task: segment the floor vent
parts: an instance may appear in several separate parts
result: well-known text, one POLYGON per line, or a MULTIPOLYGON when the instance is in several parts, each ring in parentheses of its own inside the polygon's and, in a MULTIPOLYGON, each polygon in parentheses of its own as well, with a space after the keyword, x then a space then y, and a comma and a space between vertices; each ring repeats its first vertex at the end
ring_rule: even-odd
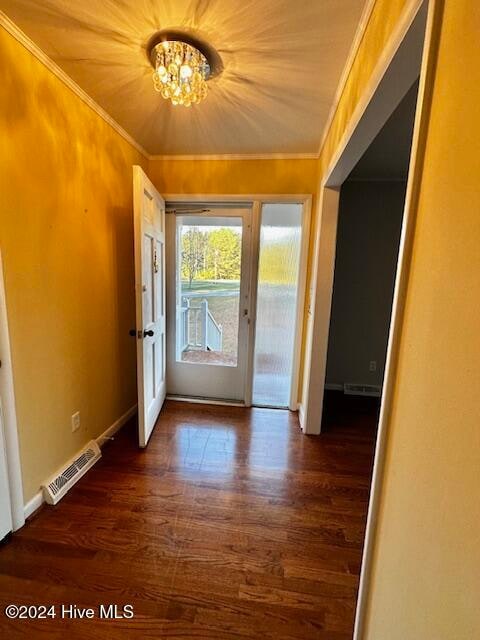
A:
POLYGON ((381 396, 381 387, 377 385, 360 384, 344 383, 344 393, 348 395, 370 396, 379 397, 381 396))
POLYGON ((86 446, 77 457, 73 459, 58 473, 53 476, 42 486, 45 501, 49 504, 55 505, 67 492, 93 465, 101 456, 100 448, 96 442, 92 439, 86 446))

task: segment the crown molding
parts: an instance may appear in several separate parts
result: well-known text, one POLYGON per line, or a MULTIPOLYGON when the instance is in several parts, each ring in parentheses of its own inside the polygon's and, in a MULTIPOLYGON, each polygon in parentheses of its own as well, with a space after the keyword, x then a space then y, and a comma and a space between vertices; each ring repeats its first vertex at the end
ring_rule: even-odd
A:
POLYGON ((341 75, 330 111, 326 122, 323 129, 317 157, 320 157, 328 134, 333 122, 339 104, 354 62, 371 16, 372 12, 377 0, 367 0, 365 5, 344 67, 341 75))
POLYGON ((198 161, 205 160, 228 160, 226 161, 235 160, 295 160, 318 159, 318 153, 312 153, 285 154, 277 153, 272 153, 270 154, 218 154, 174 155, 175 154, 169 155, 150 155, 148 160, 162 160, 177 161, 194 160, 198 161))
POLYGON ((148 152, 129 134, 94 100, 41 49, 7 16, 4 12, 0 11, 0 25, 22 45, 29 51, 50 71, 70 89, 100 117, 130 144, 140 152, 147 159, 149 156, 148 152))
POLYGON ((255 154, 194 154, 190 155, 172 154, 150 154, 117 122, 35 43, 2 11, 0 11, 0 25, 34 56, 123 138, 149 160, 193 160, 197 161, 202 160, 295 160, 318 159, 321 152, 333 120, 347 80, 373 9, 376 0, 367 0, 357 31, 338 85, 333 104, 323 130, 319 151, 312 153, 277 153, 255 154))

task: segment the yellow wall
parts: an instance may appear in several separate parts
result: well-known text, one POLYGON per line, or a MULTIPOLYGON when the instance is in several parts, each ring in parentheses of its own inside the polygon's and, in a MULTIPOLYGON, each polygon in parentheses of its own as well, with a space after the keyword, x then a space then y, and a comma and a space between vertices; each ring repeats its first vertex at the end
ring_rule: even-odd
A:
POLYGON ((180 194, 314 194, 317 189, 317 177, 318 161, 314 159, 242 160, 172 160, 164 159, 150 159, 148 172, 150 178, 161 193, 180 194))
POLYGON ((410 4, 410 0, 377 0, 373 9, 348 77, 332 123, 322 148, 320 159, 320 175, 327 169, 357 106, 365 91, 373 72, 386 45, 406 7, 410 4))
POLYGON ((480 46, 480 5, 469 0, 446 0, 417 218, 392 417, 389 426, 386 467, 379 519, 366 638, 370 640, 472 640, 480 637, 480 158, 480 46))
POLYGON ((136 402, 134 341, 127 334, 134 320, 132 209, 132 163, 145 164, 143 157, 4 30, 0 28, 0 57, 2 61, 2 79, 0 83, 0 198, 0 244, 4 263, 25 500, 30 500, 44 480, 91 438, 99 435, 136 402), (75 434, 71 433, 71 415, 78 409, 81 413, 82 426, 75 434))

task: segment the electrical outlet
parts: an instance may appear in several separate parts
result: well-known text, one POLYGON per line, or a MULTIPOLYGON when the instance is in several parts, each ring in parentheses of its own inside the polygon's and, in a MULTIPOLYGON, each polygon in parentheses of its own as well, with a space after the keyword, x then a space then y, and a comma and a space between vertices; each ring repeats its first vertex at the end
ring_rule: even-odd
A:
POLYGON ((74 432, 80 428, 81 421, 80 418, 80 412, 77 412, 72 415, 71 420, 72 432, 74 432))
POLYGON ((373 360, 369 362, 369 368, 370 372, 375 372, 377 368, 377 361, 373 360))

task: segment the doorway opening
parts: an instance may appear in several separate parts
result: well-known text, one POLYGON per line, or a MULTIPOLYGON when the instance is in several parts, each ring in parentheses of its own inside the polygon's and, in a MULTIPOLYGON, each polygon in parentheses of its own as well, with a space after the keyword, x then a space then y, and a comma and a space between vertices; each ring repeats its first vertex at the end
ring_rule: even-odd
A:
POLYGON ((167 196, 167 303, 168 330, 167 361, 167 383, 169 397, 269 407, 297 409, 299 356, 305 291, 305 278, 309 228, 310 196, 280 196, 271 200, 255 197, 243 202, 230 195, 208 200, 167 196))
POLYGON ((362 422, 376 429, 384 376, 396 273, 400 243, 418 89, 417 80, 408 91, 340 188, 336 242, 334 277, 327 355, 324 401, 321 432, 362 422))

